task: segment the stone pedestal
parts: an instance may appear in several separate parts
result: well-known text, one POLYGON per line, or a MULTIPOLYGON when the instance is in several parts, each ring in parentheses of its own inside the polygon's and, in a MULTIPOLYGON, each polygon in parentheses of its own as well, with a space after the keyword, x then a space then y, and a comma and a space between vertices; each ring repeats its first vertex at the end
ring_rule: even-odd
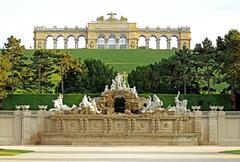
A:
POLYGON ((31 144, 31 112, 27 110, 26 111, 22 111, 22 144, 31 144))
POLYGON ((217 125, 217 111, 210 111, 209 114, 209 144, 211 144, 215 145, 217 142, 217 128, 218 130, 217 125))
POLYGON ((21 118, 22 112, 18 110, 14 112, 14 124, 15 128, 13 129, 15 130, 14 133, 14 141, 16 145, 17 145, 21 144, 22 136, 21 131, 22 133, 21 129, 22 131, 22 122, 21 118))
POLYGON ((217 126, 218 124, 217 131, 218 131, 217 134, 218 135, 217 140, 218 140, 217 143, 220 144, 224 142, 224 136, 226 132, 225 125, 226 121, 225 116, 225 112, 223 111, 218 111, 217 114, 218 112, 217 121, 217 126))
MULTIPOLYGON (((202 129, 202 112, 200 111, 195 111, 193 112, 195 120, 194 127, 196 133, 202 134, 203 130, 202 129)), ((199 142, 201 142, 203 137, 201 136, 199 140, 199 142)))

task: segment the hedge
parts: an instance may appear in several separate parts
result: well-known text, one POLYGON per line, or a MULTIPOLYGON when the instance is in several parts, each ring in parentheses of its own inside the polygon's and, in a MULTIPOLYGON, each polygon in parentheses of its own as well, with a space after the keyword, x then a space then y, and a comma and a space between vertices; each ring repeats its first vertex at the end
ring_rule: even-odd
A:
MULTIPOLYGON (((48 105, 48 108, 52 108, 53 104, 52 100, 56 99, 58 95, 56 94, 11 94, 13 95, 8 95, 3 101, 3 109, 6 110, 15 110, 15 105, 24 105, 22 104, 30 105, 30 109, 32 110, 36 110, 38 109, 38 105, 48 105)), ((224 106, 224 111, 229 111, 233 110, 231 99, 230 95, 219 95, 217 94, 209 95, 187 94, 185 95, 181 94, 179 98, 179 100, 187 99, 188 101, 188 108, 191 108, 191 106, 200 105, 204 111, 209 110, 209 106, 212 105, 219 105, 224 106)), ((73 104, 78 105, 82 99, 84 95, 85 94, 65 94, 64 97, 64 104, 67 104, 68 106, 72 106, 73 104)), ((175 105, 174 101, 174 97, 176 97, 176 94, 158 94, 159 98, 163 101, 164 105, 164 107, 168 107, 169 105, 173 106, 175 105)), ((100 96, 100 94, 87 94, 88 96, 95 97, 100 96)), ((152 96, 154 94, 140 94, 140 96, 147 97, 148 97, 148 95, 152 96)))

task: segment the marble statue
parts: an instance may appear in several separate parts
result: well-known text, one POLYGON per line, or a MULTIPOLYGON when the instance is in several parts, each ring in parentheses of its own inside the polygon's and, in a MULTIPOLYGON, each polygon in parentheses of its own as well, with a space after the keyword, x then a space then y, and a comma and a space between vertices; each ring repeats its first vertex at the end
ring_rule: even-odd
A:
POLYGON ((110 89, 111 90, 115 90, 116 88, 116 83, 114 79, 112 79, 112 83, 110 89))
POLYGON ((146 106, 143 108, 141 112, 143 113, 148 112, 153 112, 157 109, 162 109, 161 107, 163 106, 163 102, 160 100, 158 96, 154 94, 152 98, 149 96, 147 100, 146 106))
POLYGON ((180 92, 180 90, 175 98, 175 103, 176 105, 172 107, 169 108, 170 111, 174 111, 179 113, 183 113, 186 114, 186 113, 191 111, 188 109, 187 108, 187 102, 189 101, 185 100, 180 101, 179 98, 180 92))
POLYGON ((138 96, 136 89, 136 86, 132 86, 134 87, 130 89, 131 91, 135 96, 135 97, 139 97, 138 96))
POLYGON ((48 111, 60 111, 71 110, 71 108, 66 105, 63 104, 63 95, 61 94, 59 94, 58 98, 55 100, 53 100, 54 104, 54 108, 53 108, 48 111))
POLYGON ((116 86, 117 89, 121 89, 122 87, 123 80, 123 76, 122 75, 121 76, 119 72, 115 78, 116 86))
POLYGON ((88 98, 85 94, 84 96, 81 103, 79 105, 79 109, 86 108, 88 108, 90 111, 98 113, 100 113, 102 112, 98 110, 97 107, 95 99, 91 99, 91 98, 89 95, 88 98))

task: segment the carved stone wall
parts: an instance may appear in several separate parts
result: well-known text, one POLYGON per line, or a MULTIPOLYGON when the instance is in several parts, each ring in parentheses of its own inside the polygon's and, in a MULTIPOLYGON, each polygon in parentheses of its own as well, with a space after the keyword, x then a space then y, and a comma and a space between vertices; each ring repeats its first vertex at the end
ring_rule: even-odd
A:
POLYGON ((194 118, 186 115, 166 114, 124 115, 126 114, 119 115, 115 114, 107 115, 94 115, 72 114, 56 114, 46 118, 45 127, 43 132, 39 133, 40 143, 43 144, 109 144, 120 144, 124 145, 133 144, 137 145, 141 144, 168 145, 174 144, 175 145, 198 145, 200 134, 195 132, 194 127, 194 118))
POLYGON ((65 144, 88 145, 151 145, 195 145, 199 144, 204 145, 214 144, 215 145, 235 145, 240 146, 240 112, 209 111, 211 112, 194 111, 190 116, 168 114, 164 113, 160 114, 134 115, 106 114, 108 115, 60 114, 55 114, 54 112, 40 111, 0 111, 0 145, 7 145, 34 144, 65 144))

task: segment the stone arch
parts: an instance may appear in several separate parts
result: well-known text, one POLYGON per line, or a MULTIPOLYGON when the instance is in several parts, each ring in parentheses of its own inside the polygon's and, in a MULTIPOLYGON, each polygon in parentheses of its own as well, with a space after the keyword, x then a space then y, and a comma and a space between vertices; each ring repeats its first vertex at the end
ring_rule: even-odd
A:
POLYGON ((77 40, 78 44, 78 47, 76 48, 86 48, 86 36, 82 35, 80 35, 77 40))
POLYGON ((179 40, 178 36, 174 35, 172 36, 171 37, 171 43, 170 44, 171 48, 179 48, 179 40))
POLYGON ((69 35, 67 38, 67 45, 68 49, 74 49, 75 47, 75 39, 74 35, 69 35))
POLYGON ((149 48, 153 49, 157 49, 157 37, 155 35, 151 35, 149 38, 149 48))
POLYGON ((57 44, 56 42, 57 46, 57 49, 64 49, 64 43, 65 39, 63 35, 58 35, 56 38, 57 44))
POLYGON ((160 38, 160 49, 168 49, 167 40, 168 42, 168 37, 165 35, 161 35, 160 38))
POLYGON ((103 33, 99 33, 98 38, 102 37, 103 38, 105 39, 106 37, 107 36, 103 33))
POLYGON ((47 36, 45 42, 46 40, 46 47, 44 48, 49 49, 54 49, 54 37, 51 35, 49 35, 47 36))
POLYGON ((146 48, 147 42, 146 44, 147 37, 144 35, 140 35, 138 38, 138 48, 146 48))

